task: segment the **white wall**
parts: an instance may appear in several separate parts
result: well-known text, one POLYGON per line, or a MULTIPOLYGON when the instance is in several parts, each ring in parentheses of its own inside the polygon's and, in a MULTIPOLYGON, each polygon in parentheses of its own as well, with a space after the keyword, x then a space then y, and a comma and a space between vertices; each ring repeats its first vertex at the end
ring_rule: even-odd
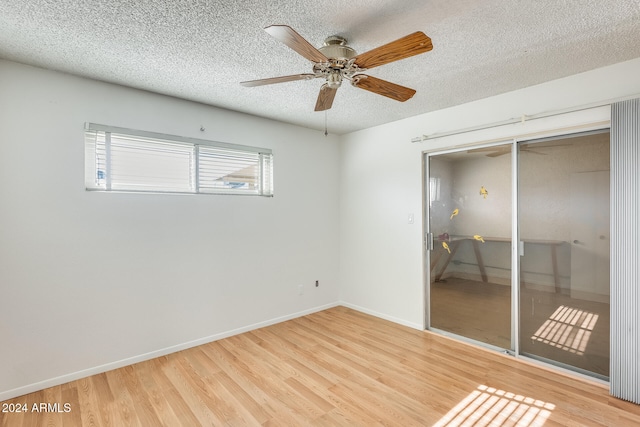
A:
POLYGON ((57 73, 0 60, 0 400, 97 372, 330 306, 338 303, 338 140, 323 133, 154 94, 57 73), (275 198, 242 196, 111 194, 84 191, 83 123, 89 122, 274 149, 275 198), (298 294, 298 285, 304 285, 303 296, 298 294))
POLYGON ((420 329, 424 326, 424 292, 422 247, 423 226, 420 217, 423 207, 422 152, 467 144, 536 133, 541 136, 566 127, 588 125, 609 120, 609 107, 602 107, 416 143, 409 142, 415 137, 457 130, 510 119, 577 107, 628 96, 640 95, 640 58, 634 60, 489 98, 345 135, 341 143, 340 244, 340 293, 343 304, 420 329), (416 222, 411 225, 406 222, 408 213, 416 214, 416 222))

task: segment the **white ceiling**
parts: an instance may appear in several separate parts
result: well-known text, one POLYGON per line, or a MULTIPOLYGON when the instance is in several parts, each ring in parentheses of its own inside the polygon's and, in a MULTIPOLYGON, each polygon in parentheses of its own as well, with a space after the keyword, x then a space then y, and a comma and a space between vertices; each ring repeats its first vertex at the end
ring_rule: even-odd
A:
POLYGON ((324 131, 326 113, 313 111, 322 80, 300 81, 250 88, 240 86, 240 81, 311 72, 311 63, 262 30, 272 24, 287 24, 318 48, 328 35, 342 35, 359 54, 418 30, 431 37, 435 48, 430 52, 369 70, 367 74, 418 90, 415 96, 404 104, 345 84, 338 91, 333 107, 327 114, 329 132, 341 134, 502 93, 619 62, 640 57, 640 0, 327 0, 259 0, 253 1, 175 0, 0 0, 0 58, 160 93, 324 131))

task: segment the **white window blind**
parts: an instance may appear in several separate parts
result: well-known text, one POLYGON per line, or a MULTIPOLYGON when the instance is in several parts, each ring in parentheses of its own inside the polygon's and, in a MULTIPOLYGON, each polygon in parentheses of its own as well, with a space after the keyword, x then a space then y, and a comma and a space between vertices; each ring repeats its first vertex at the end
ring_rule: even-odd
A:
POLYGON ((201 147, 199 149, 198 161, 199 177, 199 187, 201 192, 210 192, 236 190, 241 189, 251 191, 259 191, 260 181, 259 177, 260 173, 260 153, 246 153, 209 147, 201 147))
POLYGON ((87 124, 85 132, 85 182, 87 190, 118 191, 227 194, 273 195, 272 161, 273 157, 270 150, 244 146, 136 131, 91 124, 87 124))

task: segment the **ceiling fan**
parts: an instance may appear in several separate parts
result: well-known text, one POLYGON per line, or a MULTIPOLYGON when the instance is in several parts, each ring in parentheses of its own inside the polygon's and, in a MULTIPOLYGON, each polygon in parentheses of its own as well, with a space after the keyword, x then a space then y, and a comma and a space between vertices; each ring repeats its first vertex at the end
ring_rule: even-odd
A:
POLYGON ((362 54, 356 54, 355 50, 347 45, 347 40, 339 36, 331 36, 326 39, 323 46, 317 49, 290 27, 285 25, 273 25, 265 28, 266 32, 313 63, 312 73, 300 74, 240 82, 242 86, 251 87, 300 80, 309 80, 317 78, 324 78, 326 82, 322 85, 316 102, 315 111, 323 111, 331 108, 337 90, 345 79, 350 81, 353 86, 403 102, 414 96, 415 90, 361 73, 375 67, 430 51, 433 47, 430 38, 421 32, 416 32, 362 54))

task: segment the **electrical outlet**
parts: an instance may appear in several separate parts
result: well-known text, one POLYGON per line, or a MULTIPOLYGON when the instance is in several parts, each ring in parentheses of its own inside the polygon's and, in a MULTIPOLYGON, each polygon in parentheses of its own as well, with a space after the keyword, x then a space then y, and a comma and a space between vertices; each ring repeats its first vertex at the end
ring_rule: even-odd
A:
POLYGON ((319 287, 319 280, 316 280, 315 283, 315 287, 319 287))
POLYGON ((301 284, 299 285, 298 286, 298 291, 299 295, 303 295, 304 288, 302 284, 301 284))

